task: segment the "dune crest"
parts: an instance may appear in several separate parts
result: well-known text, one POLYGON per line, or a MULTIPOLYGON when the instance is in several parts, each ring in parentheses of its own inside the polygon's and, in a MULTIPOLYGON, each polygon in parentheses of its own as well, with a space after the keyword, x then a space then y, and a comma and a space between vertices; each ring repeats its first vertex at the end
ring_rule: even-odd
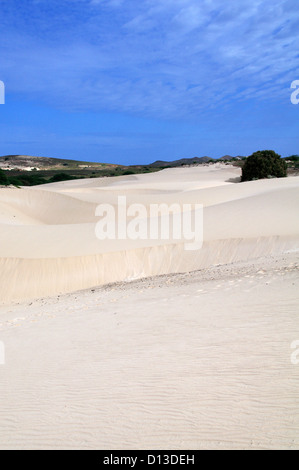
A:
POLYGON ((299 177, 265 180, 239 184, 234 183, 240 174, 239 168, 221 164, 193 168, 169 169, 153 174, 63 182, 27 189, 0 189, 0 266, 1 272, 0 295, 1 303, 21 301, 70 292, 114 282, 131 280, 156 275, 191 271, 235 261, 245 261, 262 255, 299 249, 299 224, 298 213, 299 191, 299 177), (152 203, 199 203, 204 205, 204 247, 196 252, 185 251, 182 242, 157 240, 153 241, 128 240, 100 241, 95 237, 95 226, 98 220, 94 213, 98 204, 105 203, 116 205, 118 196, 126 196, 129 204, 138 202, 147 206, 152 203))

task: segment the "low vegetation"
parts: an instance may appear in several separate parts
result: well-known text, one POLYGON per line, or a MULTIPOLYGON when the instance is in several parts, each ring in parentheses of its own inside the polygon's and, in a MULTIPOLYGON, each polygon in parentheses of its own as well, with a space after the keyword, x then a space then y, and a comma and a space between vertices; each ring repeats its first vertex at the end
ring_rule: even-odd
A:
POLYGON ((262 151, 257 151, 247 158, 243 166, 242 171, 242 176, 241 180, 242 182, 255 180, 269 178, 278 178, 287 176, 287 164, 285 160, 279 155, 272 150, 266 150, 262 151))
POLYGON ((0 186, 8 186, 12 185, 17 187, 24 186, 32 186, 63 181, 87 178, 92 178, 107 177, 132 175, 142 173, 155 172, 160 170, 160 168, 150 168, 147 166, 125 167, 120 166, 118 167, 114 167, 93 171, 85 169, 68 171, 66 167, 64 172, 53 170, 33 170, 29 171, 15 170, 4 170, 0 169, 0 186))

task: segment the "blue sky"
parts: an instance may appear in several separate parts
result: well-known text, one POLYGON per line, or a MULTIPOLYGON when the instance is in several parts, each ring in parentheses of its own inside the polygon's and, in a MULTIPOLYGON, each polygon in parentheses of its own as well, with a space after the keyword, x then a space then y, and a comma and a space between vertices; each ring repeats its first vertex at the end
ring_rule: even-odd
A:
POLYGON ((284 156, 299 152, 299 107, 290 102, 291 82, 299 78, 299 0, 6 0, 0 0, 0 78, 6 86, 6 104, 0 106, 0 154, 25 154, 128 164, 149 163, 158 159, 168 160, 205 155, 217 158, 223 155, 247 155, 259 149, 273 149, 284 156))

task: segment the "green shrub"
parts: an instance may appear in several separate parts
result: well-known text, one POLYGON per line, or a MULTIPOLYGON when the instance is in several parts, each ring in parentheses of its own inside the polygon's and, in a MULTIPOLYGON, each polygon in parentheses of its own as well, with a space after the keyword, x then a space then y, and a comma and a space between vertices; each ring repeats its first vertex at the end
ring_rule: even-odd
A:
POLYGON ((242 175, 241 182, 250 181, 259 179, 281 177, 287 177, 287 166, 286 162, 282 159, 280 155, 276 154, 273 150, 265 150, 263 151, 259 151, 254 153, 246 159, 242 171, 242 175))
POLYGON ((44 178, 39 175, 35 174, 32 174, 31 172, 27 172, 25 173, 21 173, 16 176, 9 175, 8 178, 10 184, 17 186, 32 186, 41 184, 45 184, 47 182, 44 178))
POLYGON ((0 170, 0 185, 5 185, 5 186, 9 184, 9 182, 5 172, 1 169, 0 170))
POLYGON ((76 178, 66 173, 65 173, 61 172, 63 173, 58 173, 52 177, 49 181, 51 183, 64 181, 76 179, 76 178))

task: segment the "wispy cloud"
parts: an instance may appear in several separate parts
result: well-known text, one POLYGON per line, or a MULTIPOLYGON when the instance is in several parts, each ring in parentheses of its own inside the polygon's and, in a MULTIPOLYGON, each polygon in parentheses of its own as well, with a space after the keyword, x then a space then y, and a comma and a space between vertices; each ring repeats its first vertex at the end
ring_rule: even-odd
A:
POLYGON ((299 73, 298 58, 299 22, 297 2, 290 0, 233 0, 225 2, 220 0, 130 0, 54 0, 50 2, 27 0, 26 5, 20 0, 10 0, 3 3, 3 28, 0 34, 1 46, 1 79, 6 81, 7 93, 19 93, 29 98, 43 101, 64 109, 128 112, 152 116, 184 116, 198 113, 220 106, 231 106, 236 102, 251 100, 275 100, 284 99, 288 92, 288 85, 299 73))

